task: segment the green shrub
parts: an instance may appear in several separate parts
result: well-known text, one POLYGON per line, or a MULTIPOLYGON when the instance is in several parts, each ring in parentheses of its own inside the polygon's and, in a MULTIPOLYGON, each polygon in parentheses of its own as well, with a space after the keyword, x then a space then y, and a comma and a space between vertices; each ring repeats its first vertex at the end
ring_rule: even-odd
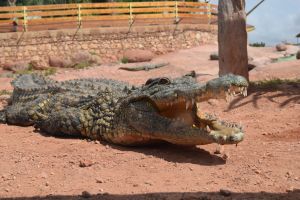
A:
POLYGON ((127 57, 123 57, 121 60, 121 63, 125 64, 129 62, 128 58, 127 57))
POLYGON ((255 42, 257 43, 253 43, 249 44, 250 46, 255 47, 265 47, 265 43, 263 42, 259 42, 261 43, 255 42))
POLYGON ((83 62, 76 64, 74 67, 74 69, 82 69, 86 68, 90 66, 90 63, 88 62, 83 62))

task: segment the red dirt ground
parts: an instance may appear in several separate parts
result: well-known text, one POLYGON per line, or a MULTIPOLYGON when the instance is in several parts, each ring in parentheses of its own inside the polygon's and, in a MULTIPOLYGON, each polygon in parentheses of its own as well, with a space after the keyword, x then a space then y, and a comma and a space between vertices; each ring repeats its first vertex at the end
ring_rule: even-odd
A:
MULTIPOLYGON (((170 145, 130 148, 80 139, 70 139, 49 137, 36 132, 33 127, 23 127, 0 125, 0 198, 37 199, 79 199, 83 198, 120 200, 127 199, 292 199, 300 199, 300 84, 284 84, 275 89, 265 88, 249 88, 249 95, 245 98, 236 98, 230 104, 220 100, 213 100, 199 104, 202 110, 216 113, 220 117, 233 121, 241 122, 244 126, 246 134, 245 140, 237 146, 226 146, 222 154, 213 154, 218 145, 199 146, 191 148, 170 145), (222 196, 220 189, 229 190, 229 197, 222 196), (82 165, 91 165, 86 167, 82 165)), ((119 65, 105 65, 77 71, 71 70, 60 70, 53 78, 61 80, 83 77, 101 77, 112 78, 127 81, 134 84, 141 84, 151 77, 160 76, 168 76, 175 77, 193 70, 197 71, 199 81, 207 80, 218 75, 218 62, 208 60, 210 53, 216 51, 216 45, 209 45, 181 51, 157 57, 155 61, 167 61, 171 64, 166 67, 146 72, 130 72, 118 70, 119 65)), ((262 64, 249 73, 251 80, 261 80, 274 77, 285 78, 300 78, 300 61, 289 61, 275 64, 262 64)), ((262 51, 248 49, 254 54, 254 59, 264 56, 267 52, 276 54, 272 49, 262 51)), ((0 89, 12 89, 9 85, 10 78, 0 78, 0 89)))

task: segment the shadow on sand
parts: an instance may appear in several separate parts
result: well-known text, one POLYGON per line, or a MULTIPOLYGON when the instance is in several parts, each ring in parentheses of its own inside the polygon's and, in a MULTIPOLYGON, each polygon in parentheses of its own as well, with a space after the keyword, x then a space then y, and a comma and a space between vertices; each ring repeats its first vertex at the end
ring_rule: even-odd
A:
MULTIPOLYGON (((152 144, 137 146, 122 146, 106 142, 107 141, 98 141, 104 146, 108 145, 112 148, 123 152, 130 151, 141 153, 145 155, 150 156, 156 157, 170 162, 177 163, 188 163, 208 166, 215 165, 222 165, 226 163, 226 160, 217 155, 212 154, 205 150, 195 146, 181 146, 172 144, 165 142, 161 142, 156 144, 152 144)), ((75 137, 74 136, 58 135, 51 135, 35 128, 34 132, 41 135, 45 137, 53 137, 63 139, 85 139, 89 140, 90 139, 79 136, 75 137)))
POLYGON ((245 100, 245 98, 243 97, 238 97, 231 102, 226 110, 227 111, 228 111, 241 107, 250 103, 252 103, 254 107, 255 108, 259 108, 259 100, 265 98, 272 102, 280 104, 278 105, 281 109, 291 103, 295 103, 300 104, 300 81, 298 80, 292 81, 294 80, 288 81, 289 80, 286 81, 276 80, 273 82, 269 82, 258 84, 250 84, 248 91, 249 96, 252 95, 252 98, 246 98, 250 100, 245 100), (279 98, 280 97, 288 97, 288 99, 284 101, 279 103, 274 99, 279 98), (277 93, 270 96, 265 96, 265 95, 270 92, 275 92, 277 93), (279 82, 274 82, 277 81, 279 82))
POLYGON ((0 198, 4 200, 39 200, 37 199, 46 200, 79 200, 88 199, 92 200, 96 199, 105 200, 161 200, 159 199, 168 200, 230 200, 261 200, 259 199, 268 200, 300 200, 300 190, 295 190, 288 193, 268 193, 264 192, 254 193, 232 193, 227 196, 223 196, 217 192, 186 192, 157 193, 133 194, 124 195, 114 194, 107 194, 109 193, 92 195, 90 194, 82 196, 76 196, 52 195, 41 197, 42 196, 28 197, 6 198, 0 198))
POLYGON ((177 163, 187 163, 210 166, 211 165, 222 165, 226 163, 226 160, 205 150, 198 147, 194 147, 180 146, 167 143, 160 143, 162 144, 151 145, 136 147, 128 147, 113 145, 111 145, 112 148, 117 149, 121 151, 133 151, 156 157, 170 162, 177 163))

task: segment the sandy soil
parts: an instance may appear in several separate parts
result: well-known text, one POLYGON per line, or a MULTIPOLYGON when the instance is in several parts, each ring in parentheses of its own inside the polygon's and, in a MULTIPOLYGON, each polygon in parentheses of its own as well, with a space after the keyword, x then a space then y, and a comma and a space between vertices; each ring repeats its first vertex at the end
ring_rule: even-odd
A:
MULTIPOLYGON (((241 122, 245 126, 246 138, 239 146, 226 146, 222 154, 213 154, 218 146, 214 145, 199 146, 191 148, 167 145, 134 148, 130 148, 80 139, 53 138, 36 132, 33 127, 23 127, 0 125, 0 198, 37 199, 79 199, 83 198, 100 199, 232 199, 300 199, 300 84, 284 84, 275 89, 265 88, 250 88, 248 97, 235 99, 229 104, 220 100, 212 100, 200 104, 202 110, 216 113, 220 117, 233 121, 241 122)), ((151 77, 160 76, 176 77, 193 70, 197 72, 199 81, 207 80, 217 76, 218 68, 218 62, 208 60, 209 54, 217 50, 216 46, 212 45, 180 51, 157 57, 155 61, 166 61, 171 64, 166 67, 146 72, 130 72, 119 70, 120 65, 106 65, 78 71, 68 70, 60 70, 53 78, 61 80, 83 77, 101 77, 112 78, 127 81, 134 84, 141 84, 151 77)), ((263 63, 250 72, 250 77, 253 81, 276 77, 283 78, 300 78, 300 61, 291 61, 273 64, 263 63)), ((249 48, 250 53, 255 60, 273 52, 273 48, 257 49, 249 48)), ((11 89, 9 84, 10 78, 0 78, 0 89, 11 89)))

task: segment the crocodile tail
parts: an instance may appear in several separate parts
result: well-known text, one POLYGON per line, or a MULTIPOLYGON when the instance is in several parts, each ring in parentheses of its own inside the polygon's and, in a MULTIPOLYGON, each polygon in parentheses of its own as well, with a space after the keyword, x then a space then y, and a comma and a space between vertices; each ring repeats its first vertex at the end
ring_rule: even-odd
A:
POLYGON ((17 77, 17 78, 12 81, 12 85, 14 88, 15 89, 22 91, 26 91, 32 89, 37 89, 46 85, 49 85, 57 83, 56 81, 49 79, 41 75, 35 74, 24 74, 17 77))
POLYGON ((37 95, 42 93, 46 93, 51 90, 57 90, 58 86, 58 82, 47 78, 41 75, 35 74, 25 74, 19 76, 14 80, 12 81, 12 85, 14 89, 12 96, 12 103, 19 101, 22 98, 30 97, 32 95, 37 95))

